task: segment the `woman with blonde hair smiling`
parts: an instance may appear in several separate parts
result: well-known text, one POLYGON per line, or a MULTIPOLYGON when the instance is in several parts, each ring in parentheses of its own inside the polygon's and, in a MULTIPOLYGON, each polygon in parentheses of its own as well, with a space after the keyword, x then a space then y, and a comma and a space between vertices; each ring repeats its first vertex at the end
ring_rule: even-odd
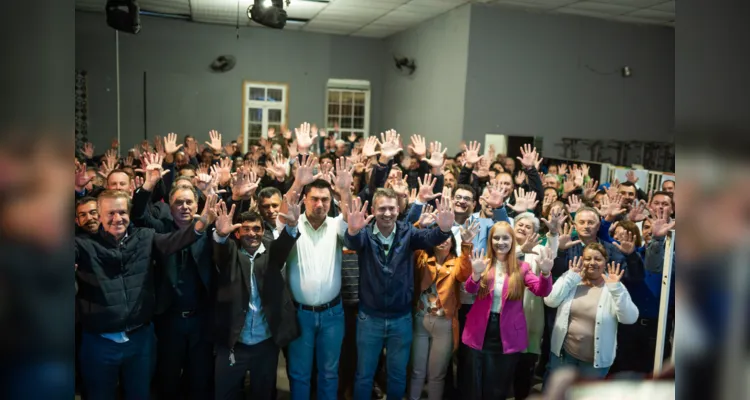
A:
POLYGON ((504 399, 508 396, 509 387, 514 375, 514 370, 521 354, 528 346, 526 323, 523 307, 524 288, 529 288, 533 294, 544 297, 550 293, 552 285, 550 273, 553 262, 553 253, 547 248, 541 248, 537 261, 540 272, 539 276, 530 271, 529 264, 516 258, 516 242, 513 230, 508 222, 496 222, 489 231, 487 247, 490 253, 485 256, 484 250, 472 252, 472 274, 465 284, 466 292, 478 294, 476 300, 468 314, 462 340, 470 349, 466 365, 461 366, 468 375, 462 393, 469 399, 504 399))
POLYGON ((625 287, 620 281, 624 273, 619 264, 612 261, 607 268, 608 253, 600 243, 593 243, 584 247, 583 256, 569 261, 569 270, 556 281, 550 294, 544 300, 549 307, 557 308, 557 312, 551 340, 551 350, 549 372, 566 365, 575 367, 584 378, 604 378, 615 358, 618 323, 633 324, 638 318, 639 312, 625 287))

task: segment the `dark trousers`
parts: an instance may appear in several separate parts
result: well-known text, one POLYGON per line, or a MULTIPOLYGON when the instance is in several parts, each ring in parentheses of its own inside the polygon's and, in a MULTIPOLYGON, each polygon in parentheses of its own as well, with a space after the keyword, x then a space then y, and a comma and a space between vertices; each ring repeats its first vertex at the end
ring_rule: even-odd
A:
POLYGON ((149 324, 127 334, 129 339, 126 343, 117 343, 98 334, 83 332, 80 353, 80 369, 82 374, 85 396, 86 400, 110 400, 115 398, 118 380, 124 391, 124 399, 129 400, 144 400, 150 398, 150 385, 155 360, 154 353, 155 341, 153 325, 149 324))
POLYGON ((525 399, 530 395, 533 384, 534 369, 539 355, 531 353, 521 353, 514 375, 513 385, 514 393, 514 400, 521 400, 525 399))
POLYGON ((462 341, 462 336, 466 321, 466 318, 472 306, 471 304, 462 304, 458 311, 459 332, 458 343, 458 348, 456 354, 456 360, 457 367, 454 375, 453 368, 449 371, 452 378, 455 375, 455 388, 449 389, 446 383, 446 392, 451 394, 450 398, 459 398, 460 393, 458 389, 466 387, 464 380, 467 371, 464 371, 464 366, 467 365, 466 356, 470 350, 462 341))
POLYGON ((504 354, 503 350, 499 322, 499 314, 491 313, 486 330, 482 351, 469 348, 466 358, 467 364, 465 368, 466 375, 463 380, 467 387, 463 392, 466 398, 476 400, 505 400, 509 394, 510 385, 513 380, 515 368, 522 353, 504 354))
POLYGON ((244 398, 243 390, 246 371, 250 372, 250 398, 254 400, 272 400, 275 393, 279 348, 271 338, 253 345, 247 345, 240 343, 234 345, 234 364, 230 364, 230 349, 225 345, 218 345, 215 363, 215 400, 236 400, 244 398))
POLYGON ((345 320, 344 331, 344 339, 343 339, 339 365, 339 383, 338 398, 341 399, 352 393, 357 363, 356 326, 358 310, 358 303, 348 304, 344 303, 343 307, 345 320))
MULTIPOLYGON (((639 318, 634 324, 628 325, 618 324, 617 347, 617 351, 615 359, 609 373, 614 374, 621 372, 636 372, 650 375, 653 371, 657 337, 658 323, 658 319, 639 318)), ((664 349, 664 359, 671 357, 671 346, 668 338, 672 328, 672 318, 667 318, 666 337, 664 349)))
POLYGON ((155 323, 157 341, 157 362, 156 385, 159 398, 164 400, 183 399, 209 400, 213 398, 213 384, 214 366, 213 343, 207 340, 205 315, 200 314, 185 318, 178 314, 170 314, 160 317, 155 323))
POLYGON ((542 337, 541 348, 541 354, 539 357, 539 361, 536 368, 536 374, 542 377, 546 377, 550 357, 551 347, 551 335, 556 316, 557 309, 544 305, 544 321, 545 323, 542 337))

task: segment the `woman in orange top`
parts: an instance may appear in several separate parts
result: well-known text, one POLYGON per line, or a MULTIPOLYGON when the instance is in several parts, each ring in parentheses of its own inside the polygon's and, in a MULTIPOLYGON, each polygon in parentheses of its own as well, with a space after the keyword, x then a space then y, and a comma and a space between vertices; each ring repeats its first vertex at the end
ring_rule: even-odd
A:
MULTIPOLYGON (((459 227, 462 241, 461 256, 457 257, 456 240, 454 236, 434 248, 429 252, 420 250, 415 252, 415 312, 412 349, 412 371, 409 399, 420 399, 426 376, 428 381, 428 399, 433 400, 442 400, 445 377, 452 358, 452 350, 458 347, 458 330, 457 311, 460 306, 459 297, 459 288, 461 283, 465 282, 472 272, 470 259, 473 238, 478 232, 479 226, 476 221, 470 226, 459 227)), ((429 215, 417 222, 424 227, 429 215)))

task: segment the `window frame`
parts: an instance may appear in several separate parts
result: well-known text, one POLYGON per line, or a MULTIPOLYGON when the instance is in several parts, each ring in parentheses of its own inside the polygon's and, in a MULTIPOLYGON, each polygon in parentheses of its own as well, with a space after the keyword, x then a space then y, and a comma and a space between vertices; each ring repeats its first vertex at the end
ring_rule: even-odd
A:
MULTIPOLYGON (((354 132, 366 138, 369 136, 370 126, 371 96, 371 86, 369 81, 363 80, 339 79, 329 79, 326 85, 326 90, 324 107, 325 123, 325 129, 330 132, 334 130, 334 127, 328 125, 330 117, 329 108, 331 91, 354 93, 364 93, 364 119, 362 128, 345 128, 341 126, 341 110, 342 104, 340 98, 337 104, 339 107, 338 121, 339 125, 339 132, 347 132, 346 136, 342 133, 340 137, 345 140, 349 133, 354 132)), ((352 105, 352 110, 351 117, 354 118, 354 105, 352 105)))
MULTIPOLYGON (((242 125, 243 145, 242 152, 247 153, 251 141, 257 143, 258 139, 266 137, 270 122, 268 116, 270 110, 281 110, 281 119, 279 127, 288 126, 289 116, 289 83, 287 83, 244 80, 242 87, 242 125), (266 90, 266 96, 269 89, 282 90, 282 102, 277 102, 262 100, 250 100, 250 88, 262 88, 266 90), (249 128, 250 120, 249 109, 254 108, 262 109, 261 126, 261 132, 260 136, 251 138, 249 128)), ((278 129, 279 133, 282 129, 278 129)))

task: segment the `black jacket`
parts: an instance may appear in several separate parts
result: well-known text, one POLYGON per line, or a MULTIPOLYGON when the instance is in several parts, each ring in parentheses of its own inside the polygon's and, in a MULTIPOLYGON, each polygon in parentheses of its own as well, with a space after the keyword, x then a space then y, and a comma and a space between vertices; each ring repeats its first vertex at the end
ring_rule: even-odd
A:
MULTIPOLYGON (((179 279, 180 267, 177 254, 158 254, 155 258, 159 271, 155 277, 156 297, 156 305, 155 314, 162 314, 169 310, 177 295, 175 291, 179 279)), ((178 231, 179 227, 175 223, 170 214, 163 216, 153 216, 154 210, 151 206, 152 193, 142 188, 134 193, 131 215, 132 221, 136 226, 154 229, 157 233, 168 234, 178 231)), ((198 268, 198 274, 207 294, 206 299, 212 302, 215 297, 216 270, 213 258, 213 247, 210 235, 206 234, 199 237, 195 242, 190 245, 190 252, 198 268)), ((210 311, 212 307, 207 304, 205 310, 210 311)), ((211 228, 205 231, 210 232, 211 228)))
POLYGON ((128 236, 119 243, 112 236, 100 229, 99 234, 88 234, 80 235, 75 238, 75 261, 78 266, 76 273, 78 288, 76 299, 78 304, 80 320, 85 331, 93 333, 121 332, 131 330, 152 320, 155 308, 154 271, 152 264, 153 258, 174 253, 190 245, 200 237, 195 231, 194 225, 168 234, 157 234, 153 229, 136 228, 131 224, 128 228, 128 236))
MULTIPOLYGON (((284 347, 299 336, 300 332, 292 296, 280 271, 300 234, 293 238, 284 229, 277 240, 269 241, 264 238, 262 242, 266 250, 255 258, 253 271, 260 294, 262 307, 274 341, 280 347, 284 347)), ((214 242, 214 257, 219 271, 216 308, 216 343, 226 344, 231 350, 238 341, 245 322, 250 300, 250 277, 251 265, 248 257, 240 253, 237 242, 231 236, 222 244, 214 242)))

